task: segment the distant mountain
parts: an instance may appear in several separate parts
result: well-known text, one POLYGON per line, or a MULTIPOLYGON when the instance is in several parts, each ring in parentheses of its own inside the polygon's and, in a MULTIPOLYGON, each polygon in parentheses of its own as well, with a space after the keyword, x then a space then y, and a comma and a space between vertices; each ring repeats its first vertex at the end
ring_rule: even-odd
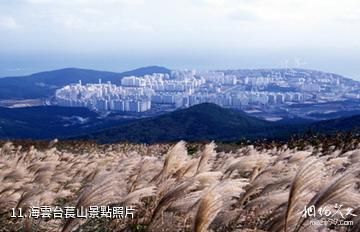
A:
POLYGON ((124 140, 134 142, 144 142, 149 143, 181 140, 182 139, 190 141, 195 140, 234 140, 249 136, 253 137, 263 135, 268 133, 268 129, 274 125, 273 123, 252 117, 240 112, 229 109, 226 109, 214 104, 205 103, 152 118, 143 119, 120 126, 87 135, 82 139, 93 139, 102 142, 115 142, 124 140))
POLYGON ((64 107, 52 106, 41 106, 37 107, 15 108, 4 108, 0 107, 0 139, 41 139, 64 138, 93 132, 101 129, 113 127, 129 121, 130 120, 123 119, 116 117, 101 117, 96 113, 85 108, 64 107))
POLYGON ((10 77, 0 78, 0 99, 17 99, 40 98, 47 98, 54 94, 55 90, 68 84, 77 82, 82 79, 82 83, 97 83, 100 78, 101 78, 103 82, 111 81, 113 83, 119 84, 122 77, 131 75, 140 76, 147 74, 160 73, 170 73, 170 70, 162 67, 155 66, 151 66, 120 73, 90 70, 85 69, 69 68, 57 70, 38 73, 27 76, 15 77, 10 77))
POLYGON ((171 70, 168 69, 163 67, 157 66, 150 66, 146 67, 140 68, 133 70, 121 73, 121 76, 132 76, 130 75, 139 76, 143 76, 148 74, 159 73, 165 73, 170 74, 171 70))

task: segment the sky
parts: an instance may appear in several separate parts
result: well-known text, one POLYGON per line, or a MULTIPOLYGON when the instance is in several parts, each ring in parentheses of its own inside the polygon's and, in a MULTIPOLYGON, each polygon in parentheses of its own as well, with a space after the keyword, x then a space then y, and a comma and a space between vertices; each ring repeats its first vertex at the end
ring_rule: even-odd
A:
POLYGON ((114 71, 123 71, 149 65, 159 65, 174 69, 201 69, 277 68, 290 67, 308 68, 337 73, 360 80, 360 0, 354 0, 134 0, 0 0, 0 77, 22 75, 42 71, 70 67, 74 67, 114 71))

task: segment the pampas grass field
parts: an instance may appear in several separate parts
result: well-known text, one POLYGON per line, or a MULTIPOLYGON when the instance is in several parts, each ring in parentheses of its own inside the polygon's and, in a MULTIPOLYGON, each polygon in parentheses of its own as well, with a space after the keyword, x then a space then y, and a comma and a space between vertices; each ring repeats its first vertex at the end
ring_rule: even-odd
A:
MULTIPOLYGON (((240 145, 227 149, 213 142, 205 144, 188 144, 182 141, 175 144, 144 145, 140 144, 122 144, 100 145, 89 143, 74 142, 65 144, 56 141, 40 144, 33 142, 20 143, 2 142, 0 148, 0 231, 194 231, 198 232, 209 231, 360 231, 360 202, 359 175, 360 147, 358 141, 338 138, 332 142, 321 141, 315 144, 292 143, 294 144, 240 145), (21 208, 24 213, 32 206, 73 206, 77 208, 93 206, 131 206, 135 209, 133 218, 120 219, 96 218, 86 219, 76 218, 60 219, 44 218, 11 218, 11 208, 21 208), (347 208, 353 208, 352 214, 345 219, 353 221, 353 226, 325 225, 311 225, 309 217, 302 217, 303 209, 312 205, 318 208, 341 203, 344 215, 347 208)), ((334 215, 339 219, 340 215, 334 215)))

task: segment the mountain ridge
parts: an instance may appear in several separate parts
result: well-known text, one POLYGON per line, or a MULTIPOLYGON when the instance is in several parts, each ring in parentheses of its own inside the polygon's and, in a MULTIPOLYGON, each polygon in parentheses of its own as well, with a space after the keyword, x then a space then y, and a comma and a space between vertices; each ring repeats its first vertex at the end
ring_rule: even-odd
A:
POLYGON ((83 139, 88 139, 97 141, 103 143, 110 143, 122 141, 126 141, 138 143, 147 143, 170 142, 181 140, 192 141, 209 141, 213 140, 229 142, 236 141, 242 139, 249 139, 253 140, 260 139, 268 139, 283 140, 289 139, 293 135, 299 135, 311 132, 311 133, 330 134, 338 132, 343 132, 356 131, 360 129, 360 115, 320 121, 315 122, 311 120, 307 120, 295 122, 290 121, 273 122, 264 120, 250 116, 244 112, 231 109, 224 108, 212 103, 204 103, 185 109, 179 110, 166 114, 150 118, 137 120, 120 126, 103 130, 81 137, 83 139))
POLYGON ((227 140, 238 139, 242 137, 260 135, 265 133, 268 128, 275 124, 264 120, 249 116, 244 113, 230 109, 223 108, 215 104, 209 103, 204 103, 187 108, 175 111, 155 117, 137 120, 133 122, 121 126, 99 131, 82 137, 82 139, 89 139, 107 143, 120 141, 124 140, 132 142, 143 142, 147 143, 176 141, 181 139, 190 141, 201 140, 227 140))

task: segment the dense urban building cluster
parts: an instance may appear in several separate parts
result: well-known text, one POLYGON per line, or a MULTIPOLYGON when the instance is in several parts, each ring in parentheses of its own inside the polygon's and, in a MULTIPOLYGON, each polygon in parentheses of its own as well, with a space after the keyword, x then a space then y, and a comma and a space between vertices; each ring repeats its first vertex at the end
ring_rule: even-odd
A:
POLYGON ((90 84, 82 85, 81 81, 77 84, 68 85, 56 91, 56 100, 59 105, 75 107, 85 107, 100 111, 118 111, 139 112, 143 112, 151 109, 151 97, 154 91, 148 88, 134 87, 127 87, 117 86, 109 82, 105 84, 102 84, 100 79, 98 84, 90 84))
POLYGON ((119 78, 120 85, 106 83, 90 84, 83 85, 80 80, 77 84, 68 85, 56 91, 55 99, 59 105, 85 107, 100 111, 115 111, 144 112, 150 110, 152 106, 164 104, 171 105, 175 108, 186 107, 206 102, 215 103, 225 107, 240 108, 252 105, 260 106, 292 104, 299 103, 337 101, 347 99, 358 99, 360 86, 358 82, 333 74, 307 70, 263 69, 265 70, 207 71, 173 71, 169 74, 156 73, 139 77, 131 76, 119 78))

